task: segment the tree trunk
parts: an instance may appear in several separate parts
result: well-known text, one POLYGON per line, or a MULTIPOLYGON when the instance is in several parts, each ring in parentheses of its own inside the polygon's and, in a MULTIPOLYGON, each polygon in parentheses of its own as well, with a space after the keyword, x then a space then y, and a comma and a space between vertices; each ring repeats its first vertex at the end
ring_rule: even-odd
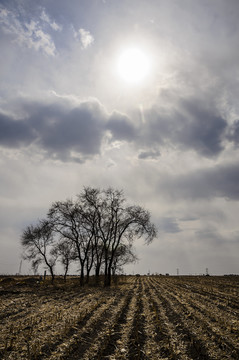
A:
POLYGON ((53 271, 53 267, 50 266, 49 269, 50 267, 51 279, 52 285, 54 282, 55 276, 53 271))
POLYGON ((95 281, 96 285, 99 284, 100 278, 100 266, 97 264, 95 268, 95 281))
POLYGON ((100 266, 98 265, 96 265, 95 272, 95 276, 99 278, 100 272, 100 266))
POLYGON ((80 286, 84 286, 84 266, 81 266, 80 282, 80 286))
POLYGON ((86 280, 86 284, 89 284, 89 277, 90 271, 91 270, 87 269, 86 280))
POLYGON ((108 270, 106 275, 105 278, 104 286, 107 287, 111 286, 111 268, 109 265, 108 270))
POLYGON ((105 287, 108 286, 108 262, 106 257, 105 261, 105 265, 104 276, 104 285, 105 287))
POLYGON ((104 286, 107 287, 111 286, 112 272, 112 263, 110 260, 109 264, 107 261, 105 268, 105 273, 104 286))
POLYGON ((69 267, 69 263, 68 260, 65 266, 64 280, 64 282, 66 282, 66 278, 69 267))

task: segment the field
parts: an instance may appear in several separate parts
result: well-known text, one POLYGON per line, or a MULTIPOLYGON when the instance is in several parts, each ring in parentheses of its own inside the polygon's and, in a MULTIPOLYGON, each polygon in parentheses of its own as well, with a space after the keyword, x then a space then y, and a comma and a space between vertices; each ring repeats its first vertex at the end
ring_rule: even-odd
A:
POLYGON ((33 278, 3 278, 0 285, 0 359, 45 359, 49 360, 64 359, 128 359, 177 359, 181 360, 194 359, 239 359, 239 277, 235 276, 216 277, 146 276, 128 276, 120 279, 118 283, 109 289, 91 286, 80 288, 77 279, 68 279, 66 284, 58 280, 55 286, 43 282, 39 283, 33 278))

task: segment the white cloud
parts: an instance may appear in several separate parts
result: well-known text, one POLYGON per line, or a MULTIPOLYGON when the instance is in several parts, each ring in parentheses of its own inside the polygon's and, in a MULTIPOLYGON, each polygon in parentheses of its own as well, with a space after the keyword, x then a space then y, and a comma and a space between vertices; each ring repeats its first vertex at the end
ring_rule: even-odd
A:
POLYGON ((50 25, 51 28, 56 31, 60 31, 62 30, 62 26, 58 24, 53 20, 49 17, 49 16, 45 11, 45 9, 43 9, 41 14, 40 19, 49 25, 50 25))
POLYGON ((47 55, 51 56, 55 56, 56 54, 56 49, 53 41, 50 35, 44 32, 39 26, 37 22, 31 21, 31 23, 26 25, 28 32, 23 33, 23 35, 21 39, 22 43, 25 43, 28 47, 33 48, 37 51, 41 50, 47 55))
POLYGON ((82 28, 81 28, 77 31, 79 32, 74 32, 74 37, 81 42, 81 45, 82 49, 86 49, 87 48, 91 45, 92 45, 94 41, 94 37, 92 36, 90 32, 82 28))
MULTIPOLYGON (((41 23, 36 20, 31 20, 29 21, 20 19, 20 18, 17 14, 2 7, 0 10, 0 24, 5 34, 11 35, 14 42, 20 45, 24 45, 37 51, 42 51, 45 55, 52 56, 56 56, 56 48, 53 40, 49 33, 44 30, 41 23)), ((55 27, 58 25, 52 22, 51 27, 55 27)), ((48 17, 48 23, 50 20, 48 17)))

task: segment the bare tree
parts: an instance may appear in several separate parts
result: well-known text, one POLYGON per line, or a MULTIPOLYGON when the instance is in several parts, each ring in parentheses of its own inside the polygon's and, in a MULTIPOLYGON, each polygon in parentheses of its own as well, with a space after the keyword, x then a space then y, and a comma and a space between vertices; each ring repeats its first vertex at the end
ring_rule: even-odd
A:
POLYGON ((123 192, 109 188, 103 192, 104 196, 104 201, 103 201, 101 221, 99 222, 99 226, 104 245, 105 276, 105 286, 110 286, 112 272, 113 262, 116 256, 118 248, 122 244, 130 246, 136 238, 145 237, 145 243, 148 244, 156 237, 157 233, 155 226, 150 221, 150 213, 141 207, 139 206, 126 206, 123 192))
POLYGON ((155 226, 150 222, 150 213, 139 206, 128 206, 125 199, 122 191, 116 190, 111 188, 103 190, 87 187, 78 195, 76 201, 70 200, 60 201, 53 203, 48 213, 48 220, 43 222, 37 227, 30 226, 24 233, 22 239, 23 246, 28 249, 28 258, 32 260, 35 267, 42 261, 48 266, 52 275, 52 279, 54 279, 53 269, 55 265, 57 257, 61 255, 61 261, 65 267, 65 276, 66 276, 73 251, 80 264, 80 277, 82 286, 84 283, 85 270, 88 282, 90 272, 94 264, 96 277, 97 279, 103 265, 104 267, 104 286, 110 286, 112 273, 118 268, 126 263, 135 261, 136 257, 132 250, 132 245, 135 239, 143 237, 147 245, 156 237, 157 233, 155 226), (55 237, 54 247, 48 252, 46 248, 53 245, 53 233, 55 237))
MULTIPOLYGON (((99 229, 99 223, 101 215, 101 204, 102 206, 101 191, 98 189, 89 187, 85 187, 81 193, 78 197, 78 200, 81 204, 84 211, 84 215, 85 221, 91 231, 92 235, 91 242, 92 240, 91 247, 91 257, 90 259, 94 262, 88 261, 90 265, 90 271, 94 263, 95 270, 96 282, 98 282, 99 278, 100 271, 103 259, 104 253, 104 248, 102 240, 99 229)), ((89 267, 87 264, 88 273, 89 275, 89 267)))
POLYGON ((125 265, 130 263, 134 263, 138 261, 138 258, 133 249, 132 244, 130 245, 121 244, 116 251, 115 254, 112 266, 112 275, 114 276, 118 271, 118 273, 123 271, 124 264, 125 265))
POLYGON ((87 285, 89 283, 89 279, 90 273, 93 267, 95 255, 96 251, 95 251, 96 249, 92 240, 91 241, 90 248, 88 253, 87 256, 85 265, 86 267, 86 281, 87 285))
POLYGON ((59 233, 61 238, 71 242, 74 246, 76 253, 77 258, 80 263, 80 284, 83 285, 84 283, 84 273, 85 265, 87 258, 89 254, 90 248, 92 242, 93 236, 92 228, 88 224, 85 217, 83 208, 79 202, 74 202, 71 200, 67 200, 63 202, 57 202, 52 205, 47 216, 54 227, 54 231, 59 233))
POLYGON ((21 238, 21 242, 25 252, 24 254, 24 258, 32 262, 32 266, 35 272, 36 272, 40 264, 44 263, 47 268, 49 269, 53 284, 55 276, 54 273, 54 269, 57 259, 57 254, 53 250, 53 244, 54 242, 52 225, 46 220, 41 220, 37 226, 30 225, 25 229, 21 238))
POLYGON ((104 262, 105 286, 109 286, 111 283, 111 277, 114 260, 117 258, 117 252, 119 247, 122 246, 130 248, 135 238, 145 237, 145 241, 148 245, 156 236, 157 232, 155 227, 150 221, 150 213, 139 206, 126 206, 123 191, 115 190, 111 188, 102 191, 98 189, 88 188, 84 188, 84 206, 89 206, 89 213, 94 213, 94 233, 96 253, 96 264, 98 272, 103 261, 104 262))
POLYGON ((56 244, 51 253, 55 254, 58 257, 60 257, 61 264, 63 265, 64 269, 64 281, 66 281, 66 277, 69 269, 70 264, 76 257, 75 252, 73 249, 73 244, 68 240, 69 241, 64 241, 64 240, 56 244))

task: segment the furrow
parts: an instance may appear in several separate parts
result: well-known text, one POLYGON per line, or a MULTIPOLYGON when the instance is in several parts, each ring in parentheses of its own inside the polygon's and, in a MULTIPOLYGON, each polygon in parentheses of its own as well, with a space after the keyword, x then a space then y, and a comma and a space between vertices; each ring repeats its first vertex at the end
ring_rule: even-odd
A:
POLYGON ((157 295, 161 302, 171 323, 175 326, 175 329, 179 335, 180 334, 184 336, 188 343, 188 350, 194 358, 195 357, 201 356, 202 359, 228 359, 228 353, 224 349, 220 349, 217 344, 211 336, 213 334, 208 333, 208 329, 205 327, 205 323, 203 323, 196 318, 194 313, 192 319, 186 316, 187 312, 184 306, 180 308, 168 295, 162 295, 163 286, 157 290, 157 295))

